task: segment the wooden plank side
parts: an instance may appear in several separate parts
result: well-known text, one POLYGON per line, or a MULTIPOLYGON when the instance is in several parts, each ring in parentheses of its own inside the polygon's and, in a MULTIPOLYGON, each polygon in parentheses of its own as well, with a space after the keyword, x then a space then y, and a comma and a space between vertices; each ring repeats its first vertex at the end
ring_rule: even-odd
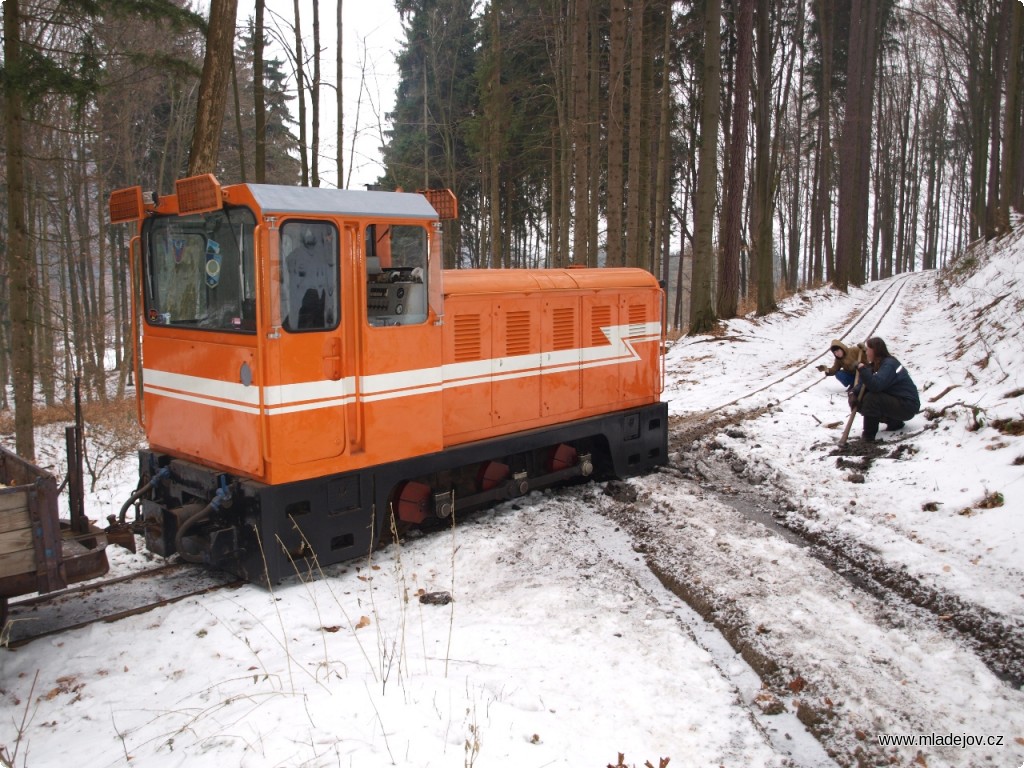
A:
POLYGON ((34 552, 34 543, 31 529, 27 528, 0 534, 0 555, 9 553, 23 549, 32 549, 34 552))
POLYGON ((4 554, 0 554, 0 579, 10 576, 27 573, 34 573, 36 569, 35 555, 33 549, 25 549, 4 554))
POLYGON ((34 538, 38 587, 40 593, 67 587, 61 568, 62 554, 62 536, 58 517, 56 481, 51 475, 44 475, 36 481, 34 493, 29 494, 29 516, 34 525, 39 525, 42 535, 34 538))
POLYGON ((21 494, 21 506, 7 509, 0 508, 0 534, 10 531, 31 527, 27 497, 25 494, 21 494))
POLYGON ((26 491, 23 486, 18 488, 8 488, 0 490, 0 512, 19 509, 25 509, 27 506, 26 495, 26 491))

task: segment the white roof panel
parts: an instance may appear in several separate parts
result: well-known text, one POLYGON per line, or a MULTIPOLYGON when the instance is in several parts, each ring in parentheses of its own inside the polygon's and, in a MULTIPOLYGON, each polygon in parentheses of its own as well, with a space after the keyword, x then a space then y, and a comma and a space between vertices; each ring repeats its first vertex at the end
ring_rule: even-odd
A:
POLYGON ((264 214, 321 214, 397 218, 438 219, 438 214, 423 195, 413 193, 343 190, 328 188, 300 187, 277 185, 249 184, 249 188, 264 214))

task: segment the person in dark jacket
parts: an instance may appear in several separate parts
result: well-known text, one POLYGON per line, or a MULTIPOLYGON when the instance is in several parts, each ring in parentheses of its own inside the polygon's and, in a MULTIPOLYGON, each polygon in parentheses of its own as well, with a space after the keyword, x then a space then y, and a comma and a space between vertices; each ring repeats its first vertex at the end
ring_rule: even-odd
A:
POLYGON ((857 408, 863 418, 863 440, 874 442, 881 422, 885 423, 888 430, 893 431, 901 429, 906 422, 920 411, 920 400, 918 390, 906 369, 898 360, 889 354, 886 344, 881 338, 873 337, 866 342, 866 352, 867 362, 858 366, 860 384, 865 390, 857 408))

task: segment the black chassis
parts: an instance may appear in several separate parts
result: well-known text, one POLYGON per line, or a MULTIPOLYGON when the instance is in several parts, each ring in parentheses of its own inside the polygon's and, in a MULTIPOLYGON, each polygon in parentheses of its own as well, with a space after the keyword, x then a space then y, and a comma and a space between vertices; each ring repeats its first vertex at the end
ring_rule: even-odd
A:
POLYGON ((348 472, 275 486, 237 477, 189 461, 145 449, 140 451, 140 482, 147 482, 162 469, 168 470, 150 497, 141 502, 147 549, 168 558, 178 550, 175 541, 178 525, 208 505, 222 488, 222 504, 182 538, 182 547, 194 560, 268 587, 291 575, 303 575, 329 565, 367 556, 391 527, 392 494, 403 482, 414 478, 431 486, 435 499, 446 497, 460 514, 503 499, 585 475, 583 457, 590 457, 597 478, 624 478, 649 471, 667 461, 668 404, 659 403, 467 444, 440 452, 348 472), (507 462, 516 472, 516 480, 484 493, 467 491, 465 479, 486 461, 507 462), (560 444, 573 445, 581 459, 577 466, 559 470, 546 469, 539 457, 560 444))

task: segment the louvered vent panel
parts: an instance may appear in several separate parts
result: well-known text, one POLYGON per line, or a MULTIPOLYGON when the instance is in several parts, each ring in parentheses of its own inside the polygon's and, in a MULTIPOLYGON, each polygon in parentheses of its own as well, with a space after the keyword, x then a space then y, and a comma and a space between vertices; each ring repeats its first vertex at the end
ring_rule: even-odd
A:
POLYGON ((629 305, 629 332, 630 336, 641 336, 645 334, 646 316, 646 309, 645 305, 639 304, 629 305))
POLYGON ((610 306, 598 306, 594 308, 592 316, 591 339, 591 344, 596 346, 607 345, 611 343, 606 335, 602 332, 601 328, 609 328, 611 325, 611 320, 612 310, 610 306))
POLYGON ((454 317, 454 358, 456 362, 463 362, 481 359, 481 317, 477 314, 461 314, 454 317))
POLYGON ((570 307, 555 308, 553 312, 553 345, 555 350, 561 350, 572 349, 575 345, 576 331, 575 327, 576 321, 575 309, 570 307))
POLYGON ((128 222, 137 220, 143 215, 144 207, 141 186, 112 191, 109 200, 109 217, 112 224, 128 222))
POLYGON ((204 174, 199 176, 192 177, 176 181, 176 190, 179 212, 183 214, 198 213, 215 210, 222 208, 221 187, 212 174, 204 174))
POLYGON ((530 353, 531 329, 531 313, 527 311, 508 312, 506 323, 506 353, 509 356, 522 355, 530 353))

